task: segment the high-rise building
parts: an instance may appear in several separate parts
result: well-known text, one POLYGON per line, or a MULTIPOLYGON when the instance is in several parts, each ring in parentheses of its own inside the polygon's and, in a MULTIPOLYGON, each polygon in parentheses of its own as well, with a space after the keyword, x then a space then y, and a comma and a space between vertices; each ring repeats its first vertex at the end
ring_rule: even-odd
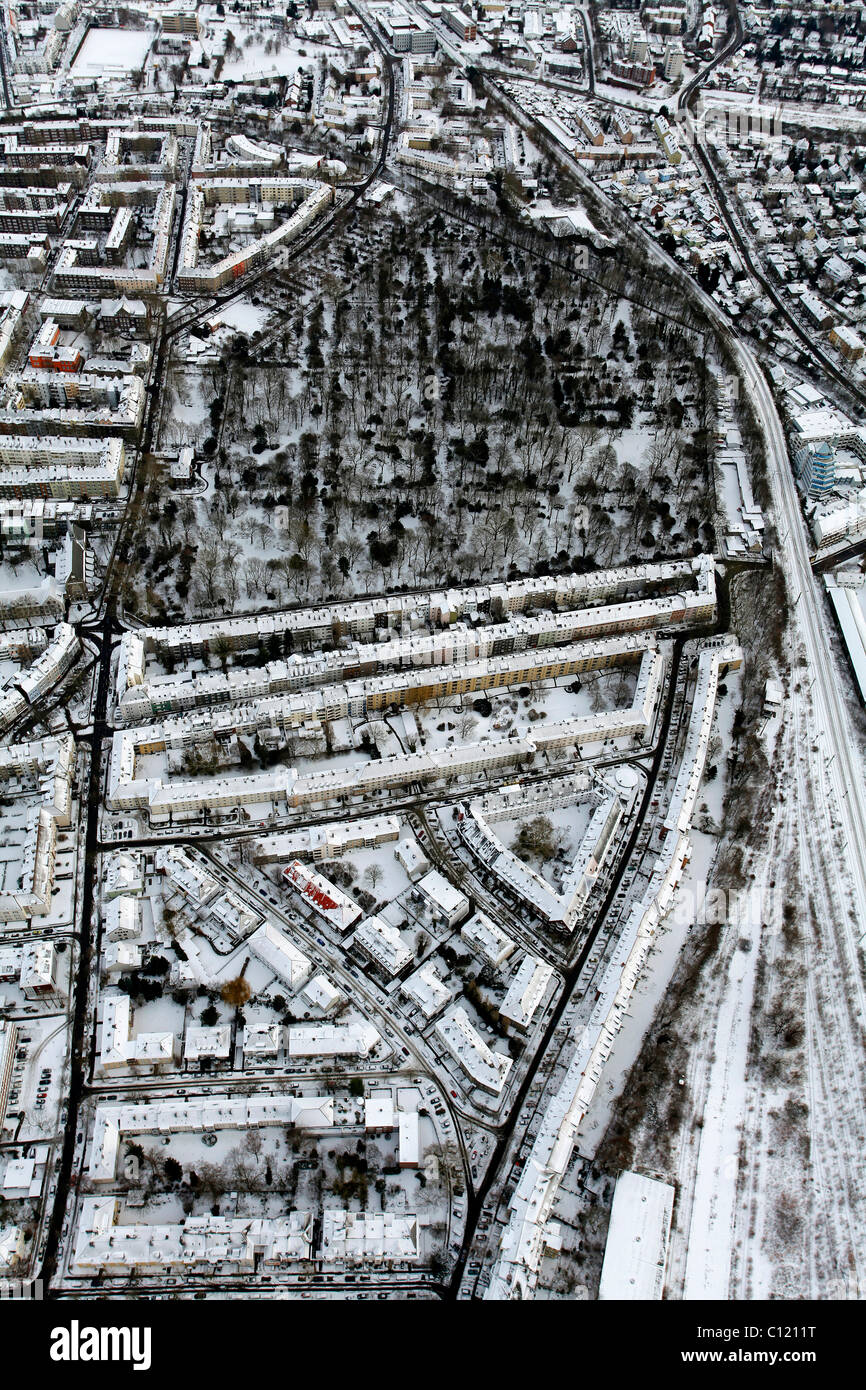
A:
POLYGON ((826 440, 803 445, 795 455, 795 468, 804 491, 811 497, 821 497, 833 489, 835 479, 835 463, 836 453, 834 445, 826 440))
POLYGON ((663 72, 666 81, 676 81, 682 73, 685 55, 682 43, 677 40, 668 46, 665 55, 663 72))

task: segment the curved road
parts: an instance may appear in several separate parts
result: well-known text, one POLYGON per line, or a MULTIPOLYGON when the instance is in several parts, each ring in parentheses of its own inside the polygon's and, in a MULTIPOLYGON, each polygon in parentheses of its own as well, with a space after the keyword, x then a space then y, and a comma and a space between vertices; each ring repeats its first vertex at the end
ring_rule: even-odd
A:
MULTIPOLYGON (((815 679, 813 684, 815 739, 824 746, 832 759, 831 779, 838 802, 838 813, 846 839, 862 940, 866 933, 866 792, 859 762, 854 751, 854 736, 847 713, 830 644, 829 619, 823 615, 810 564, 804 522, 792 474, 783 426, 768 384, 753 348, 736 335, 722 309, 625 211, 597 189, 579 163, 560 149, 555 156, 573 173, 590 203, 602 208, 611 222, 678 286, 685 298, 700 306, 719 338, 728 345, 741 371, 766 442, 768 476, 777 517, 788 533, 777 557, 787 575, 794 605, 792 623, 800 632, 815 679)), ((825 830, 830 853, 832 818, 828 807, 825 830)))
POLYGON ((584 8, 578 8, 577 14, 583 29, 585 40, 586 66, 589 92, 591 96, 595 96, 595 72, 594 49, 590 21, 584 8))
MULTIPOLYGON (((768 474, 777 520, 787 527, 781 559, 798 591, 790 594, 809 663, 816 677, 813 683, 814 718, 819 742, 831 744, 830 776, 845 829, 861 939, 866 935, 866 791, 859 759, 852 750, 853 733, 841 694, 827 630, 827 620, 813 575, 800 503, 792 475, 784 429, 765 376, 751 347, 730 331, 711 298, 698 290, 697 294, 736 359, 762 427, 767 447, 768 474)), ((726 196, 709 158, 696 133, 692 149, 712 188, 729 231, 751 273, 820 367, 866 404, 866 392, 854 385, 797 321, 766 277, 757 269, 730 212, 726 196)), ((712 69, 732 55, 743 42, 743 29, 737 6, 732 6, 735 30, 728 45, 692 81, 680 95, 679 110, 687 111, 712 69)))
MULTIPOLYGON (((751 246, 747 242, 732 211, 727 192, 717 174, 710 153, 701 139, 698 125, 692 123, 689 132, 689 143, 694 157, 711 189, 728 233, 750 274, 797 337, 805 353, 836 382, 855 396, 861 405, 866 405, 866 392, 843 371, 835 360, 816 343, 814 333, 805 328, 790 309, 784 298, 757 263, 751 246)), ((739 10, 734 6, 733 13, 735 28, 730 40, 708 65, 699 72, 680 93, 677 105, 681 115, 689 116, 693 103, 711 72, 735 53, 745 40, 739 10)))
MULTIPOLYGON (((831 857, 835 854, 833 830, 840 822, 846 842, 846 860, 837 867, 844 873, 848 869, 860 943, 866 938, 866 788, 830 644, 829 625, 811 568, 803 517, 793 479, 784 430, 770 389, 753 349, 737 337, 723 311, 659 245, 614 202, 598 190, 577 162, 559 148, 551 151, 558 162, 567 167, 585 193, 590 206, 601 208, 623 237, 640 246, 650 264, 661 267, 686 300, 700 306, 720 339, 727 344, 737 363, 766 442, 767 470, 776 519, 788 529, 777 556, 788 581, 792 603, 791 630, 801 638, 813 677, 810 741, 818 746, 837 806, 831 807, 827 800, 816 801, 822 822, 811 827, 831 857)), ((470 1213, 477 1223, 480 1206, 492 1187, 505 1154, 500 1147, 475 1198, 477 1205, 470 1213)), ((682 94, 685 101, 695 94, 710 71, 739 46, 737 34, 682 94)), ((857 952, 848 949, 849 969, 857 969, 857 952)), ((847 918, 838 925, 853 938, 854 932, 847 918)), ((466 1264, 467 1250, 457 1269, 458 1280, 466 1264)), ((487 76, 484 83, 503 95, 487 76)), ((527 113, 521 112, 525 122, 534 125, 527 113)), ((515 1113, 514 1128, 521 1122, 515 1113)), ((858 993, 863 981, 856 980, 858 993)), ((803 757, 810 756, 804 745, 803 757)))
MULTIPOLYGON (((767 448, 768 473, 775 511, 788 529, 783 543, 785 564, 793 589, 790 596, 814 680, 812 686, 813 712, 817 741, 825 747, 830 760, 828 775, 835 795, 847 842, 848 861, 857 904, 861 941, 866 933, 866 793, 860 761, 854 749, 854 738, 829 642, 828 619, 812 570, 800 505, 789 463, 784 431, 766 379, 751 349, 737 340, 730 340, 752 400, 763 425, 767 448)), ((828 853, 832 852, 828 833, 828 853)))

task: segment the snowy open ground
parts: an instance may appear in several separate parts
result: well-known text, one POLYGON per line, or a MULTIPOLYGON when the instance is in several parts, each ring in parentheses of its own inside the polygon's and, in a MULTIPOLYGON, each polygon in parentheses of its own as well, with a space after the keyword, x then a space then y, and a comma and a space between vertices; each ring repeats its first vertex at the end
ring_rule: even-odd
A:
MULTIPOLYGON (((126 541, 130 563, 111 572, 111 547, 126 498, 97 509, 92 544, 107 590, 72 608, 99 663, 112 657, 93 615, 116 612, 124 624, 265 610, 362 594, 593 568, 721 549, 717 524, 735 518, 741 500, 733 468, 714 459, 720 379, 731 364, 666 263, 656 280, 625 253, 579 268, 585 240, 616 244, 605 211, 526 140, 526 170, 544 183, 526 218, 506 216, 493 187, 471 189, 472 209, 403 173, 392 149, 381 175, 401 186, 381 204, 363 199, 302 257, 231 303, 211 307, 166 351, 150 436, 160 455, 126 541), (168 458, 187 442, 196 450, 194 481, 186 491, 168 489, 168 458), (580 240, 548 237, 544 223, 569 218, 580 240)), ((782 504, 772 456, 759 467, 758 433, 774 457, 773 412, 743 368, 738 413, 769 529, 766 557, 755 556, 753 606, 775 616, 776 626, 745 619, 745 565, 719 575, 747 660, 721 694, 683 880, 629 1004, 553 1213, 566 1226, 562 1260, 545 1257, 545 1292, 591 1290, 615 1172, 629 1165, 674 1183, 677 1196, 667 1278, 671 1299, 860 1298, 866 1288, 866 1190, 860 1176, 866 1135, 863 845, 850 806, 861 801, 863 712, 839 724, 826 682, 855 702, 837 638, 808 633, 811 569, 791 563, 801 540, 782 504), (751 908, 705 918, 694 905, 746 885, 751 908), (767 677, 783 682, 782 715, 761 709, 767 677), (584 1283, 574 1277, 582 1237, 589 1252, 584 1283), (791 626, 782 633, 785 573, 791 626), (581 1183, 595 1162, 593 1198, 581 1183)), ((494 968, 416 899, 391 845, 354 850, 322 867, 345 892, 400 927, 413 975, 425 961, 482 1041, 515 1064, 501 1104, 475 1089, 399 986, 280 882, 280 863, 254 868, 252 848, 271 807, 226 808, 223 831, 209 827, 209 860, 261 919, 272 918, 337 988, 328 1020, 374 1020, 384 1042, 365 1068, 319 1060, 292 1069, 284 1047, 268 1075, 334 1089, 339 1125, 325 1140, 269 1133, 261 1155, 239 1135, 148 1137, 145 1207, 125 1203, 120 1221, 175 1221, 216 1201, 163 1172, 166 1155, 190 1169, 221 1165, 223 1214, 321 1208, 323 1195, 354 1210, 419 1210, 442 1247, 455 1226, 454 1187, 476 1182, 542 1030, 520 1037, 497 1014, 507 987, 528 955, 551 960, 560 978, 580 950, 498 895, 456 842, 450 804, 419 786, 400 828, 517 942, 508 962, 494 968), (421 1147, 433 1149, 455 1123, 466 1146, 440 1185, 436 1154, 424 1174, 395 1173, 396 1136, 365 1137, 371 1189, 335 1162, 359 1151, 362 1104, 333 1078, 358 1071, 412 1109, 423 1092, 386 1068, 436 1072, 457 1106, 424 1118, 421 1147)), ((332 48, 323 16, 278 30, 206 8, 202 43, 212 63, 183 74, 162 54, 129 108, 184 111, 182 92, 220 78, 231 85, 219 124, 312 152, 343 153, 361 178, 363 136, 283 107, 279 78, 306 67, 320 99, 328 62, 349 63, 349 46, 332 48)), ((240 1058, 243 1028, 321 1016, 205 911, 165 912, 166 887, 151 875, 143 897, 141 944, 170 963, 158 999, 133 979, 134 1031, 185 1032, 209 1014, 240 1026, 220 1083, 255 1088, 264 1074, 240 1058), (253 994, 240 1016, 218 991, 242 973, 253 994)), ((635 677, 612 673, 568 692, 565 682, 497 693, 487 716, 459 697, 417 710, 419 749, 486 740, 630 700, 635 677)), ((29 1113, 19 1139, 54 1138, 64 1087, 65 1028, 10 989, 34 1041, 33 1064, 53 1066, 49 1105, 29 1113)), ((114 89, 147 59, 150 31, 93 28, 74 61, 75 78, 103 75, 114 89)), ((50 910, 33 928, 67 936, 82 883, 77 828, 88 785, 80 767, 72 827, 60 830, 50 910)), ((105 753, 111 725, 88 703, 97 680, 75 695, 51 696, 33 711, 33 727, 73 728, 93 718, 93 750, 105 753)), ((0 809, 0 889, 13 886, 25 863, 24 816, 31 794, 0 809)), ((468 151, 500 163, 504 138, 494 109, 459 95, 468 151)), ((42 550, 9 547, 0 566, 0 590, 18 593, 43 581, 42 550)), ((569 1008, 583 1018, 617 942, 614 908, 569 1008)), ((687 159, 651 188, 685 217, 698 167, 687 159)), ((345 766, 365 755, 345 749, 365 726, 343 720, 334 754, 291 757, 299 770, 345 766)), ((398 754, 412 736, 405 717, 391 712, 366 726, 381 755, 398 754)), ((583 805, 549 813, 565 859, 573 853, 590 814, 583 805)), ((599 83, 598 93, 645 114, 677 89, 661 82, 644 98, 599 83)), ((251 231, 218 210, 219 254, 251 231)), ((391 809, 386 793, 329 809, 332 816, 391 809)), ((653 750, 608 746, 605 760, 624 754, 648 777, 653 750)), ((521 770, 534 782, 564 769, 567 751, 521 770)), ((514 1125, 517 1144, 538 1120, 533 1095, 514 1125)), ((123 833, 154 843, 144 819, 122 817, 123 833)), ((139 775, 165 773, 165 754, 141 757, 139 775)), ((107 349, 95 331, 64 336, 94 352, 107 349)), ((541 106, 552 97, 524 79, 511 84, 541 106)), ((510 844, 526 819, 518 815, 494 828, 510 844)), ((429 121, 446 141, 456 122, 432 110, 429 121)), ((640 881, 652 871, 657 839, 641 851, 640 881)), ((185 296, 168 302, 180 319, 197 306, 185 296)), ((497 1201, 512 1180, 503 1168, 490 1189, 497 1201)), ((480 62, 489 49, 483 37, 463 51, 480 62)), ((565 1067, 557 1044, 540 1069, 565 1067)), ((126 1072, 117 1084, 133 1093, 142 1079, 126 1072)))
POLYGON ((76 56, 72 66, 73 72, 89 75, 123 75, 139 70, 142 66, 152 40, 152 34, 146 30, 90 28, 76 56))

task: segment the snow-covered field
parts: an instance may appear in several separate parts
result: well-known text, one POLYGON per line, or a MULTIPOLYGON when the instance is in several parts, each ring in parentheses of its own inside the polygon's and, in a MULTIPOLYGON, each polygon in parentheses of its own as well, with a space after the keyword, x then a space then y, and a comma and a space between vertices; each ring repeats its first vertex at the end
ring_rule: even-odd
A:
POLYGON ((125 75, 141 69, 153 38, 152 32, 121 28, 90 28, 72 64, 72 71, 77 74, 92 75, 125 75))
POLYGON ((271 43, 270 51, 266 51, 265 41, 250 40, 243 43, 241 47, 227 56, 222 71, 223 80, 243 81, 251 75, 264 74, 292 78, 299 68, 309 68, 311 59, 300 56, 298 49, 290 45, 283 46, 278 54, 271 43))
MULTIPOLYGON (((863 1075, 866 1005, 843 845, 833 827, 834 809, 823 758, 815 754, 807 689, 793 688, 781 731, 771 720, 765 744, 776 774, 763 796, 767 811, 760 848, 746 851, 744 910, 709 913, 706 920, 721 922, 719 944, 698 973, 692 990, 677 989, 655 1012, 656 1034, 644 1057, 668 1053, 677 1061, 665 1084, 682 1090, 681 1104, 670 1111, 671 1094, 658 1094, 655 1105, 677 1116, 660 1147, 657 1116, 632 1135, 636 1165, 676 1184, 677 1193, 668 1266, 667 1297, 693 1299, 862 1298, 866 1200, 855 1160, 866 1136, 866 1111, 858 1078, 863 1075)), ((637 1046, 628 1045, 647 1028, 660 998, 651 982, 689 946, 674 908, 611 1059, 606 1086, 583 1127, 587 1139, 580 1152, 593 1153, 592 1138, 602 1133, 637 1046)), ((694 857, 682 893, 694 878, 711 881, 713 840, 696 833, 694 857)), ((713 820, 720 817, 718 782, 701 791, 713 820)))

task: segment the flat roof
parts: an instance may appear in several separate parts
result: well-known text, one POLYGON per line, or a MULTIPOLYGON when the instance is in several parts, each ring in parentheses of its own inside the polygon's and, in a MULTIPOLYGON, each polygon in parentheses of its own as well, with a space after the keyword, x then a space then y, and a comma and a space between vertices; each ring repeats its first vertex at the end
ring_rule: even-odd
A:
POLYGON ((674 1197, 674 1186, 628 1171, 621 1174, 617 1182, 613 1203, 599 1291, 599 1300, 644 1301, 660 1300, 663 1291, 674 1197))

